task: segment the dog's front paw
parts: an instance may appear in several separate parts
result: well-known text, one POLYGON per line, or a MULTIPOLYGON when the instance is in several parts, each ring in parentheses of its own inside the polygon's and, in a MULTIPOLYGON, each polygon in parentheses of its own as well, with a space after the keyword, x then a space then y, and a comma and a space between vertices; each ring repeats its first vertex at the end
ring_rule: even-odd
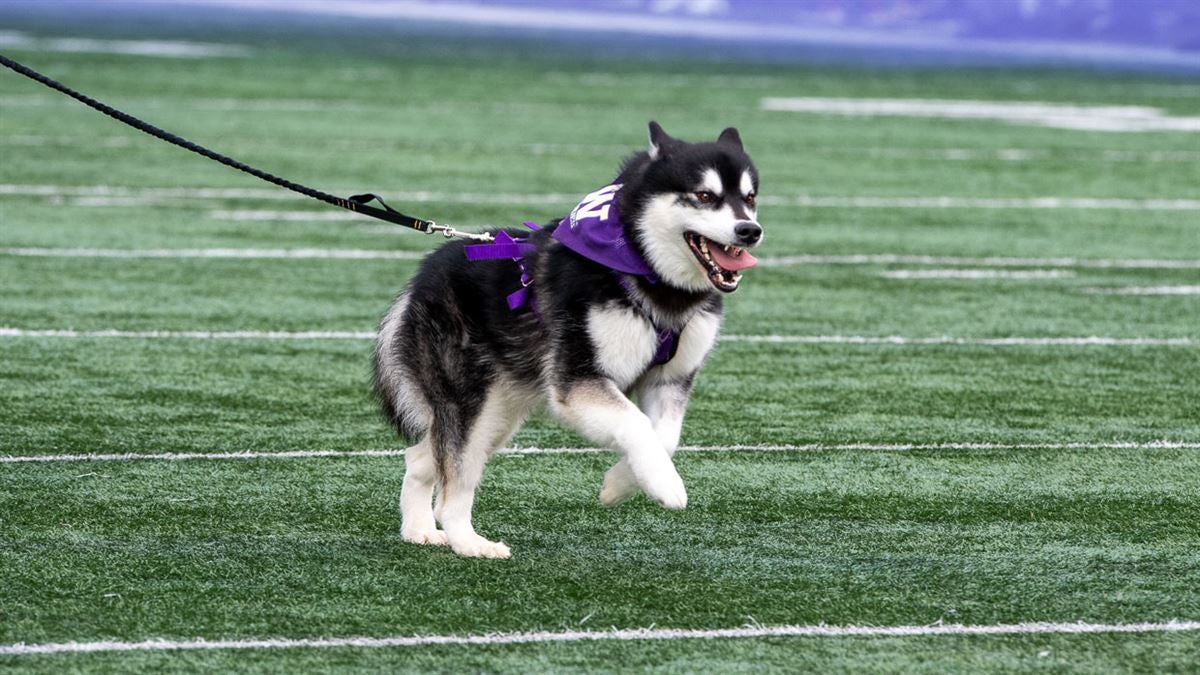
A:
POLYGON ((601 504, 609 507, 618 505, 637 494, 638 490, 637 482, 626 460, 621 460, 606 472, 599 496, 601 504))
POLYGON ((669 509, 684 509, 687 504, 687 494, 683 482, 669 456, 663 452, 626 456, 630 469, 639 486, 650 499, 669 509))
POLYGON ((648 484, 643 486, 647 496, 665 508, 675 510, 684 509, 687 505, 687 493, 683 482, 676 471, 672 468, 671 474, 657 477, 648 484))
POLYGON ((450 540, 450 546, 454 552, 465 557, 475 557, 495 559, 507 559, 511 557, 511 551, 507 545, 502 542, 494 542, 477 535, 460 540, 450 540))
POLYGON ((402 529, 402 538, 408 542, 420 545, 448 545, 448 537, 444 531, 436 529, 415 530, 411 531, 402 529))

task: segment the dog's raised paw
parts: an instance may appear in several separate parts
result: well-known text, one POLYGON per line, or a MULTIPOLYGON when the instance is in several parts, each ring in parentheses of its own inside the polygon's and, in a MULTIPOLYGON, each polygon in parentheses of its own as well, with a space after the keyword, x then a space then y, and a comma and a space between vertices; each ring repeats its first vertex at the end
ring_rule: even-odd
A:
POLYGON ((622 460, 609 469, 605 475, 599 498, 602 505, 611 507, 622 503, 637 494, 639 489, 632 473, 627 464, 622 460))
POLYGON ((473 538, 466 541, 458 541, 450 543, 452 550, 459 555, 466 557, 473 557, 495 559, 507 559, 511 557, 511 551, 507 545, 502 542, 494 542, 477 535, 473 538))
POLYGON ((443 546, 449 543, 446 533, 442 530, 432 529, 430 530, 422 530, 411 532, 402 531, 402 538, 406 541, 414 544, 423 545, 434 545, 443 546))
POLYGON ((618 506, 637 494, 639 488, 634 484, 629 484, 611 485, 606 481, 599 494, 599 500, 602 505, 608 507, 618 506))

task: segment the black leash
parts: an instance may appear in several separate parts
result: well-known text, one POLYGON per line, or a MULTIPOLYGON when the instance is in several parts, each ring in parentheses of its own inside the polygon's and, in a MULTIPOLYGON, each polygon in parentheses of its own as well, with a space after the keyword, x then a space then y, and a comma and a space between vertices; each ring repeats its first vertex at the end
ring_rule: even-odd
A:
POLYGON ((440 232, 447 237, 458 237, 492 242, 493 237, 486 233, 477 234, 461 232, 451 227, 406 215, 390 207, 378 196, 368 193, 343 198, 295 183, 255 168, 175 135, 76 91, 57 81, 0 54, 0 64, 16 72, 79 101, 85 105, 140 131, 225 165, 281 187, 329 204, 429 234, 440 232), (382 209, 368 204, 373 201, 378 202, 382 209))

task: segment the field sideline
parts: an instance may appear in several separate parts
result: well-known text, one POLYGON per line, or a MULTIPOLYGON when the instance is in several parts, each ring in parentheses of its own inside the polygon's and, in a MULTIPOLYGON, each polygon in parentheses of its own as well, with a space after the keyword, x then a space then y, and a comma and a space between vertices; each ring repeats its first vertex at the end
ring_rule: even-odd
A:
POLYGON ((599 60, 495 44, 491 53, 440 38, 398 41, 381 31, 344 52, 313 35, 179 58, 6 49, 4 53, 149 121, 274 173, 335 193, 378 192, 399 210, 470 228, 548 220, 609 179, 625 153, 643 146, 647 119, 694 141, 736 124, 762 173, 763 262, 729 301, 723 340, 700 379, 677 461, 691 498, 688 510, 668 513, 640 499, 610 511, 596 502, 600 479, 613 459, 544 417, 534 419, 490 466, 475 510, 479 531, 513 546, 510 562, 467 560, 400 541, 396 509, 403 450, 378 418, 368 392, 369 343, 379 317, 435 240, 326 208, 143 136, 7 71, 0 72, 0 505, 0 669, 35 672, 132 670, 715 671, 1186 671, 1200 659, 1200 251, 1200 135, 1182 132, 1125 133, 1067 130, 1000 120, 848 115, 764 109, 764 99, 805 97, 1013 102, 1159 108, 1166 119, 1200 116, 1200 86, 1192 80, 1043 71, 879 71, 599 60))

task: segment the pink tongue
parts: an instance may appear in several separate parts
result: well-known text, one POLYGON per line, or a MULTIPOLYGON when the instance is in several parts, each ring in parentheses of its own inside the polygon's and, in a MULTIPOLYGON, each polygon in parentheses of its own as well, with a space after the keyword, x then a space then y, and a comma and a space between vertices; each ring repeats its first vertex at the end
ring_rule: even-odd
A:
POLYGON ((710 256, 715 263, 723 269, 731 272, 753 267, 758 263, 757 259, 746 250, 742 250, 740 254, 736 256, 729 254, 719 245, 710 243, 709 250, 710 256))

